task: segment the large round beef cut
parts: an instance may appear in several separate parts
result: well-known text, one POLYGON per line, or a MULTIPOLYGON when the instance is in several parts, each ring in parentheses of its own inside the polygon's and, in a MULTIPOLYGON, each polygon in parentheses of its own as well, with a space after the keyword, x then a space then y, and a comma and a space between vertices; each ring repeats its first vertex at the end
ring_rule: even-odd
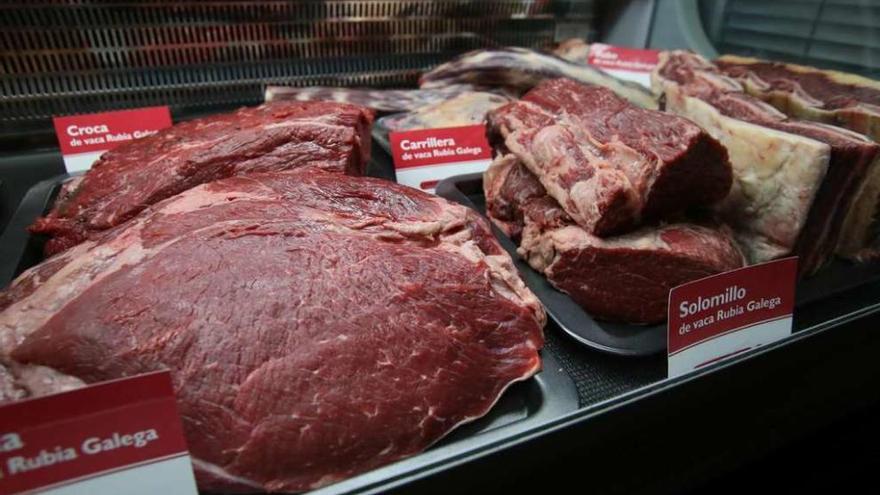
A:
POLYGON ((510 259, 493 238, 486 222, 469 210, 415 190, 384 181, 306 169, 235 177, 201 185, 154 205, 134 219, 86 241, 25 272, 0 297, 0 358, 4 362, 0 391, 8 401, 51 391, 53 382, 60 388, 170 368, 200 489, 216 491, 301 491, 321 486, 421 451, 459 425, 485 414, 509 385, 539 371, 544 311, 518 277, 510 259))

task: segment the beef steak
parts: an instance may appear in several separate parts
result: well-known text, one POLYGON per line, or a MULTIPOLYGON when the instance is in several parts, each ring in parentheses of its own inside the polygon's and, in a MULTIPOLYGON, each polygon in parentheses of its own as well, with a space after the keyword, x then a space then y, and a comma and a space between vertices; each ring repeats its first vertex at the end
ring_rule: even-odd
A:
MULTIPOLYGON (((492 236, 487 223, 470 210, 409 188, 376 179, 344 176, 312 169, 232 177, 198 186, 152 206, 135 219, 98 235, 23 273, 0 298, 0 358, 6 363, 5 382, 39 371, 53 371, 60 387, 77 386, 64 378, 93 382, 164 368, 171 369, 187 439, 201 489, 217 491, 302 491, 315 488, 421 451, 460 424, 485 414, 506 387, 539 371, 544 315, 540 305, 519 279, 509 257, 492 236)), ((39 393, 22 381, 9 388, 18 394, 39 393)))
POLYGON ((572 221, 555 200, 548 196, 535 176, 512 155, 508 154, 497 157, 484 176, 488 215, 503 230, 521 237, 519 253, 533 268, 545 274, 549 281, 595 317, 607 320, 643 324, 659 322, 665 320, 669 289, 683 283, 743 266, 745 260, 728 229, 722 226, 679 223, 644 228, 619 236, 601 238, 589 233, 572 221))
POLYGON ((373 114, 363 108, 347 104, 323 102, 278 102, 180 123, 151 136, 133 141, 108 152, 79 180, 63 192, 50 213, 31 226, 32 232, 51 236, 46 245, 46 255, 54 254, 81 242, 93 233, 112 227, 128 220, 148 206, 197 185, 217 179, 245 173, 279 170, 310 166, 355 175, 361 175, 369 159, 370 131, 373 114))
POLYGON ((489 113, 488 119, 493 140, 514 154, 540 181, 546 190, 574 220, 590 234, 605 236, 630 230, 645 220, 656 220, 681 211, 691 206, 712 204, 724 198, 731 187, 732 173, 726 150, 712 137, 690 121, 677 116, 636 107, 603 87, 583 85, 565 78, 541 82, 520 101, 511 103, 489 113))

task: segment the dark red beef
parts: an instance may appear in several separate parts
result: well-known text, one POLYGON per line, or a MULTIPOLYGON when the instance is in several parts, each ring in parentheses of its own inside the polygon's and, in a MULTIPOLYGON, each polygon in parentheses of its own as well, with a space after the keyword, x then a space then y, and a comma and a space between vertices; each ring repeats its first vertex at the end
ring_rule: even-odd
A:
POLYGON ((840 109, 865 103, 871 105, 880 106, 880 92, 877 88, 863 85, 843 83, 818 70, 804 71, 794 70, 787 64, 779 62, 761 61, 751 61, 745 64, 729 60, 722 57, 714 62, 726 74, 737 79, 757 76, 772 89, 787 92, 797 92, 808 98, 817 101, 822 108, 830 110, 840 109))
POLYGON ((385 181, 301 168, 294 171, 237 176, 201 185, 157 204, 129 222, 106 231, 22 274, 8 290, 0 317, 0 363, 15 364, 0 371, 0 393, 38 395, 21 380, 26 372, 41 369, 60 386, 71 378, 89 383, 159 369, 171 369, 188 444, 201 490, 216 492, 306 491, 419 452, 462 423, 485 414, 506 387, 539 371, 544 313, 489 230, 488 224, 472 211, 433 196, 385 181))
POLYGON ((652 324, 666 320, 669 291, 678 285, 743 266, 744 259, 728 229, 721 226, 708 226, 686 223, 675 223, 640 229, 621 236, 604 239, 588 235, 579 229, 559 230, 551 234, 556 244, 554 260, 544 268, 544 272, 553 285, 570 296, 593 316, 600 319, 637 324, 652 324))
POLYGON ((732 172, 725 149, 713 138, 687 119, 634 106, 605 88, 584 85, 564 78, 541 82, 520 100, 489 113, 490 135, 503 138, 505 148, 517 156, 538 178, 547 191, 577 223, 594 235, 609 235, 630 229, 644 220, 654 220, 678 213, 691 206, 712 204, 724 198, 731 187, 732 172))
POLYGON ((276 102, 227 114, 216 115, 181 123, 151 136, 130 142, 104 154, 91 170, 59 199, 50 213, 31 226, 32 232, 51 236, 45 246, 48 255, 62 251, 84 240, 95 233, 125 222, 150 205, 200 184, 221 178, 248 173, 312 167, 353 175, 361 175, 369 159, 371 111, 353 105, 325 102, 276 102))
POLYGON ((554 199, 548 196, 535 176, 511 154, 498 157, 491 165, 484 178, 488 215, 503 230, 520 238, 520 253, 533 268, 544 273, 553 285, 565 293, 592 315, 600 319, 642 324, 656 323, 665 320, 669 289, 686 282, 743 266, 744 258, 728 229, 712 224, 675 223, 652 227, 644 227, 628 234, 602 238, 590 234, 575 224, 554 199))

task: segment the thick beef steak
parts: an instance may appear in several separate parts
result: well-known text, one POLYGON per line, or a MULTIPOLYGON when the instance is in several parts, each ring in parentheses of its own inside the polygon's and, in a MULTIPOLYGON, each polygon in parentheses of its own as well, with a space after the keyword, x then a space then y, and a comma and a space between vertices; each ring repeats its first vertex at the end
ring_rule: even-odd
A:
POLYGON ((221 178, 253 172, 282 170, 309 166, 354 175, 361 175, 369 158, 371 112, 358 106, 326 102, 278 102, 180 123, 151 136, 133 141, 106 153, 83 177, 64 190, 50 213, 36 222, 30 230, 52 237, 46 244, 46 253, 52 255, 84 240, 92 233, 112 227, 128 220, 148 206, 197 185, 221 178))
POLYGON ((724 198, 731 188, 732 174, 726 151, 716 140, 693 123, 681 117, 636 107, 604 87, 583 85, 565 78, 541 82, 520 101, 511 103, 489 113, 488 119, 494 142, 515 155, 540 181, 546 190, 574 220, 590 234, 605 236, 630 230, 645 220, 656 220, 681 211, 691 206, 712 204, 724 198))
POLYGON ((61 387, 71 386, 66 377, 92 382, 164 368, 171 369, 187 438, 201 489, 220 491, 301 491, 318 487, 419 452, 462 423, 484 415, 509 385, 539 371, 544 311, 519 278, 509 258, 492 236, 487 223, 468 209, 406 187, 375 179, 343 176, 310 168, 286 172, 249 174, 204 184, 154 205, 133 220, 98 235, 23 273, 0 298, 0 355, 7 365, 7 399, 34 393, 17 377, 53 372, 61 387))
POLYGON ((715 224, 701 225, 681 222, 642 228, 623 235, 601 238, 589 233, 574 223, 555 201, 545 193, 539 181, 511 154, 496 157, 484 177, 488 215, 499 227, 513 237, 520 238, 519 254, 535 269, 545 274, 549 281, 594 316, 601 319, 631 323, 655 323, 665 320, 669 289, 682 283, 743 266, 745 260, 728 229, 715 224))

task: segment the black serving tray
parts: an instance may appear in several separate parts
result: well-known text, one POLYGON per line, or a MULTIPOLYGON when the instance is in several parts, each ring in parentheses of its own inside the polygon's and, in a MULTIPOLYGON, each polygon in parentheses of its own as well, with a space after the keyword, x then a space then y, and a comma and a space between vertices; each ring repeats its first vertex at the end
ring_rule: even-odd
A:
MULTIPOLYGON (((517 255, 515 244, 493 225, 493 230, 502 245, 513 258, 525 282, 543 303, 549 315, 565 333, 584 345, 609 353, 626 356, 644 356, 665 352, 667 343, 666 325, 643 326, 612 323, 594 319, 568 296, 554 288, 543 275, 535 271, 517 255)), ((880 281, 880 263, 855 264, 835 259, 813 276, 799 282, 796 291, 796 307, 820 301, 864 285, 880 281)), ((469 207, 485 215, 485 200, 482 183, 482 174, 476 173, 450 177, 440 182, 436 189, 438 195, 469 207)))
MULTIPOLYGON (((577 410, 579 406, 578 391, 573 381, 550 351, 546 349, 542 351, 543 370, 531 378, 512 385, 500 398, 488 414, 455 430, 429 450, 421 454, 341 483, 344 487, 366 489, 372 485, 425 470, 486 447, 497 441, 534 429, 551 420, 577 410)), ((27 228, 36 218, 49 210, 62 185, 74 176, 63 174, 37 183, 27 192, 0 239, 0 287, 5 287, 22 272, 42 261, 43 238, 28 233, 27 228)), ((339 492, 337 484, 327 488, 333 492, 339 492)))

